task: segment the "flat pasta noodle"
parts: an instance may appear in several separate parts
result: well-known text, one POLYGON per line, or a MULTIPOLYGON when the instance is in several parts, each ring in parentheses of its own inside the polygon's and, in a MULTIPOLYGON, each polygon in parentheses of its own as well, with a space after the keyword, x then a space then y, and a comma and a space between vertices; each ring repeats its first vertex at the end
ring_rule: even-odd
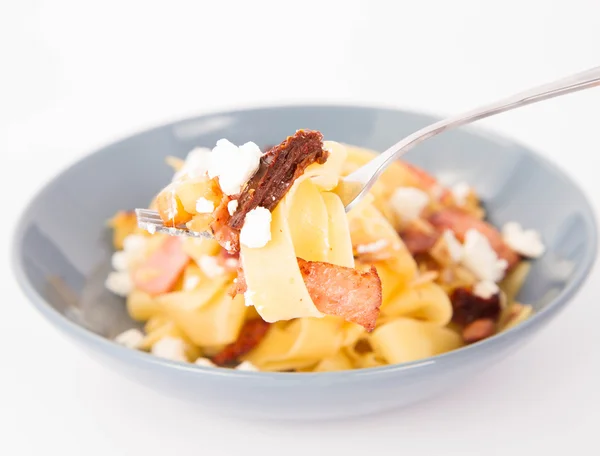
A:
POLYGON ((435 325, 431 323, 410 318, 397 318, 379 327, 369 337, 369 341, 373 347, 374 353, 378 355, 388 363, 392 364, 410 362, 426 358, 458 348, 463 344, 460 335, 448 328, 435 325))
POLYGON ((452 317, 452 304, 447 294, 436 284, 432 282, 427 282, 416 286, 404 288, 387 302, 381 309, 381 320, 386 321, 398 317, 407 317, 428 322, 438 326, 444 326, 448 324, 452 317))
MULTIPOLYGON (((208 300, 200 301, 196 298, 201 295, 201 291, 187 292, 179 292, 163 296, 160 302, 164 313, 171 319, 192 342, 199 346, 213 346, 232 343, 237 339, 241 327, 245 319, 246 307, 242 296, 230 297, 226 288, 222 288, 208 300)), ((209 295, 204 292, 204 296, 209 295)))
POLYGON ((390 258, 380 262, 393 271, 399 284, 408 282, 414 278, 417 272, 417 264, 400 237, 394 228, 378 209, 367 201, 360 204, 348 213, 348 217, 350 226, 350 233, 353 245, 367 245, 376 242, 385 242, 385 249, 390 252, 390 258))
POLYGON ((322 359, 333 356, 339 351, 343 342, 343 335, 339 330, 343 324, 338 318, 326 316, 322 318, 306 318, 296 319, 288 323, 284 322, 278 322, 272 326, 265 337, 257 347, 242 359, 249 361, 262 370, 281 370, 298 369, 317 364, 322 359))
POLYGON ((312 164, 301 177, 297 179, 290 190, 272 212, 271 239, 263 248, 249 248, 242 243, 240 257, 247 286, 246 299, 250 298, 253 305, 262 318, 268 322, 282 321, 303 317, 322 317, 323 315, 315 306, 306 288, 296 258, 300 256, 308 261, 327 261, 332 257, 338 262, 350 263, 350 259, 342 253, 332 251, 329 232, 329 226, 335 226, 335 238, 334 245, 340 248, 345 247, 345 239, 349 238, 348 225, 345 219, 345 214, 336 202, 336 195, 330 194, 324 198, 321 191, 330 189, 337 184, 341 166, 345 157, 344 148, 330 145, 330 155, 324 165, 312 164), (277 265, 277 267, 265 268, 265 264, 277 265), (319 187, 319 182, 326 187, 319 187))

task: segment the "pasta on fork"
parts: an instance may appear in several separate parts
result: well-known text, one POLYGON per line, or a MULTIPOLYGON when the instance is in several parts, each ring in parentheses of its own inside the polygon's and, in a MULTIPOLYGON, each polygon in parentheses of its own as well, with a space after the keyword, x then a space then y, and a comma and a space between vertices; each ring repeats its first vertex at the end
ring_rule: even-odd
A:
POLYGON ((538 234, 511 221, 500 231, 485 221, 485 213, 474 190, 463 182, 447 188, 421 169, 402 161, 391 164, 361 203, 347 213, 335 191, 340 179, 372 158, 374 151, 325 140, 319 131, 301 130, 265 152, 252 142, 237 146, 222 138, 213 149, 199 147, 190 152, 185 161, 171 157, 168 161, 175 169, 174 180, 155 197, 150 206, 158 211, 165 225, 199 231, 210 230, 215 238, 182 238, 144 232, 132 222, 133 213, 121 212, 112 220, 116 252, 113 258, 114 271, 107 279, 107 288, 125 297, 131 318, 145 322, 144 332, 133 329, 117 336, 117 342, 167 358, 202 365, 266 371, 316 372, 363 368, 408 362, 434 356, 486 338, 520 322, 531 313, 531 308, 514 300, 528 272, 528 259, 543 254, 544 249, 538 234))

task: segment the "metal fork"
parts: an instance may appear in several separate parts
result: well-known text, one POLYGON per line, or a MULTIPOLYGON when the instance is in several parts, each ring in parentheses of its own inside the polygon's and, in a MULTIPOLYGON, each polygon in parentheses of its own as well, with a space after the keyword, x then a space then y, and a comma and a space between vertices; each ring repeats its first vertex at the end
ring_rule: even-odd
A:
MULTIPOLYGON (((363 166, 341 180, 335 191, 340 197, 347 212, 357 205, 368 192, 382 172, 394 161, 418 144, 447 130, 465 125, 487 117, 541 101, 600 85, 600 66, 565 77, 559 79, 553 82, 541 85, 467 112, 444 119, 421 129, 404 138, 363 166)), ((135 209, 139 226, 151 231, 162 232, 173 235, 184 235, 198 237, 213 237, 209 232, 193 232, 183 227, 172 228, 164 226, 157 212, 144 209, 135 209)))

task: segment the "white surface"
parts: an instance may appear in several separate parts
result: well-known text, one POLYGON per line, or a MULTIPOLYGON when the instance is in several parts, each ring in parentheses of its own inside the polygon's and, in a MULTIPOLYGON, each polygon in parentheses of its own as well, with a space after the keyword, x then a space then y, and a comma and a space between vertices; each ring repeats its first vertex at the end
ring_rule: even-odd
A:
MULTIPOLYGON (((597 0, 545 1, 335 1, 101 1, 0 1, 0 197, 5 221, 11 221, 35 190, 56 172, 94 148, 142 128, 216 108, 295 101, 374 102, 450 114, 551 78, 600 64, 600 4, 597 0), (290 55, 311 60, 305 67, 283 63, 290 55)), ((598 454, 597 426, 600 421, 599 276, 597 271, 570 307, 537 338, 513 356, 447 396, 404 410, 354 421, 311 424, 237 422, 211 416, 138 387, 90 361, 31 309, 14 283, 7 263, 9 226, 0 226, 2 311, 0 325, 0 455, 35 455, 57 450, 62 456, 200 454, 334 454, 340 447, 347 454, 466 455, 523 455, 545 450, 567 451, 586 444, 585 454, 598 454)), ((600 207, 600 184, 597 167, 599 148, 600 88, 482 121, 487 126, 535 146, 573 174, 600 207)))

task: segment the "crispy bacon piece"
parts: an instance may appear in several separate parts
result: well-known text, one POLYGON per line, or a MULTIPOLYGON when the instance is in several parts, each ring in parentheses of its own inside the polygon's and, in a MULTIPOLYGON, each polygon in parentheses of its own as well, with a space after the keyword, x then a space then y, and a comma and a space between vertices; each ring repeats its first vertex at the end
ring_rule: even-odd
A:
POLYGON ((285 195, 297 178, 304 173, 306 167, 315 162, 321 164, 325 163, 329 153, 323 149, 323 136, 319 131, 300 130, 280 144, 272 148, 261 157, 259 168, 244 188, 238 198, 238 207, 231 217, 226 209, 230 198, 224 198, 220 205, 215 213, 215 219, 211 224, 211 229, 218 242, 230 252, 239 252, 239 232, 243 226, 246 214, 251 210, 259 206, 264 207, 271 211, 285 195))
POLYGON ((235 361, 258 345, 268 331, 270 324, 261 319, 253 319, 245 322, 241 329, 236 341, 228 345, 218 353, 212 357, 212 361, 216 364, 220 366, 228 365, 235 361))
POLYGON ((298 263, 308 291, 317 309, 324 314, 339 316, 348 321, 356 323, 364 327, 368 331, 372 331, 375 327, 375 322, 379 314, 379 308, 382 302, 382 293, 381 282, 375 267, 371 266, 370 270, 364 272, 323 262, 316 262, 308 261, 298 258, 298 263))
POLYGON ((496 321, 500 314, 501 309, 500 304, 500 295, 497 293, 489 298, 485 299, 476 295, 470 290, 466 288, 456 288, 450 296, 453 309, 453 315, 452 320, 456 323, 462 326, 466 326, 475 321, 484 318, 496 321))
POLYGON ((509 270, 517 264, 520 260, 520 256, 505 244, 499 231, 490 224, 471 215, 461 210, 447 208, 430 215, 428 221, 440 231, 447 229, 451 229, 462 243, 466 234, 469 229, 474 229, 478 231, 487 238, 491 246, 496 252, 499 258, 505 259, 508 263, 509 270))
POLYGON ((183 249, 181 238, 175 237, 167 237, 158 249, 139 266, 133 272, 132 279, 137 289, 152 295, 157 295, 171 291, 173 287, 189 262, 190 259, 183 249))
POLYGON ((416 184, 422 189, 428 191, 439 191, 438 195, 440 200, 444 199, 450 195, 450 191, 440 185, 436 179, 424 170, 414 165, 404 161, 400 161, 401 165, 411 173, 416 180, 416 184))
POLYGON ((225 249, 232 252, 239 252, 239 239, 240 231, 230 228, 227 224, 231 217, 229 213, 227 205, 231 199, 229 196, 224 196, 219 205, 213 213, 213 220, 210 225, 210 228, 217 242, 225 249))
MULTIPOLYGON (((359 324, 369 331, 375 329, 375 322, 379 314, 379 308, 382 302, 382 293, 381 282, 375 267, 371 267, 369 271, 361 271, 324 262, 307 261, 297 258, 301 273, 310 296, 317 309, 322 313, 341 317, 345 320, 359 324)), ((247 289, 243 272, 240 267, 236 283, 230 292, 234 296, 239 293, 244 293, 247 289)))
POLYGON ((410 227, 399 233, 404 243, 411 254, 414 255, 427 253, 435 244, 440 236, 438 232, 429 233, 410 227))

